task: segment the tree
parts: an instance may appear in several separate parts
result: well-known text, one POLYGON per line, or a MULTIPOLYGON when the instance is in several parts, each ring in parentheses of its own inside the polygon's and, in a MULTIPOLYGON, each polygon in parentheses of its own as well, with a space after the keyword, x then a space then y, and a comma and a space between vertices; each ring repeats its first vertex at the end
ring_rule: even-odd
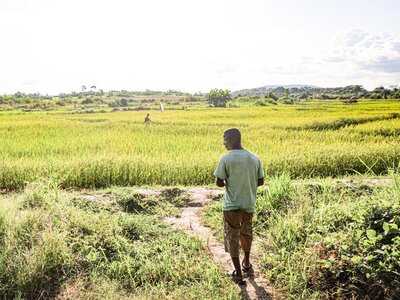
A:
POLYGON ((122 98, 121 100, 120 98, 119 105, 125 107, 129 105, 128 102, 128 100, 126 98, 122 98))
POLYGON ((269 91, 266 96, 268 97, 266 98, 270 98, 274 100, 278 100, 278 97, 271 91, 269 91))
POLYGON ((379 94, 384 98, 382 99, 387 99, 387 96, 391 94, 391 91, 390 90, 385 88, 382 86, 375 88, 373 92, 377 94, 379 94))
POLYGON ((226 90, 221 89, 217 89, 215 88, 214 90, 210 90, 209 94, 207 96, 207 100, 209 104, 215 107, 226 107, 227 102, 231 99, 231 95, 229 90, 225 89, 226 90))
POLYGON ((284 96, 289 97, 290 93, 289 89, 285 89, 284 87, 284 96))
POLYGON ((356 93, 360 93, 365 92, 365 90, 362 85, 354 85, 353 87, 353 91, 356 93))
POLYGON ((400 89, 396 87, 392 90, 392 98, 395 99, 400 99, 400 89))

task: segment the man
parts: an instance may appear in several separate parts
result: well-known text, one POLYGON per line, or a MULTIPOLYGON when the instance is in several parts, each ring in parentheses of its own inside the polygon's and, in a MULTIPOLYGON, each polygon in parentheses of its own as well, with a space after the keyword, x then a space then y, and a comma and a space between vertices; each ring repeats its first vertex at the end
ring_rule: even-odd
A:
POLYGON ((229 152, 221 157, 218 165, 214 173, 217 186, 226 188, 223 200, 224 239, 225 251, 229 252, 235 269, 231 275, 234 282, 240 284, 244 284, 240 262, 239 253, 239 241, 245 255, 242 264, 243 271, 246 272, 252 271, 252 266, 250 262, 250 255, 252 240, 252 218, 255 210, 256 194, 257 187, 264 184, 264 176, 260 159, 254 154, 249 151, 244 149, 241 144, 241 133, 237 128, 232 128, 225 131, 223 136, 225 147, 229 152))
POLYGON ((151 115, 149 114, 147 114, 145 118, 144 122, 146 126, 150 124, 152 121, 151 121, 149 116, 151 115))

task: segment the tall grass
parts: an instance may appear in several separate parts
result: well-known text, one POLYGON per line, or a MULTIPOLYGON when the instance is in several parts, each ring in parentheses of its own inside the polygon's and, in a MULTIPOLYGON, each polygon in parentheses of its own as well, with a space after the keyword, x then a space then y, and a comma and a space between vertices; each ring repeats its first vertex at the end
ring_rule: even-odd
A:
MULTIPOLYGON (((258 196, 254 232, 260 241, 257 255, 261 261, 263 270, 276 286, 280 287, 289 299, 398 299, 400 292, 399 286, 400 282, 400 203, 399 172, 392 172, 393 183, 386 186, 376 187, 364 184, 350 186, 336 185, 326 182, 319 185, 296 185, 289 188, 285 176, 274 177, 272 181, 273 190, 261 190, 258 196), (280 203, 273 210, 271 203, 280 203)), ((219 203, 207 207, 204 212, 205 222, 216 229, 221 238, 221 208, 219 203)))
POLYGON ((47 299, 51 298, 70 299, 139 299, 160 298, 181 299, 183 294, 188 299, 208 299, 212 298, 239 299, 235 287, 206 253, 202 242, 170 228, 162 219, 169 214, 176 214, 178 209, 166 201, 151 197, 147 198, 128 191, 120 191, 105 195, 98 193, 96 197, 72 196, 63 192, 59 193, 54 182, 43 181, 29 184, 21 195, 11 194, 0 199, 0 299, 47 299))
POLYGON ((13 190, 23 188, 27 183, 52 174, 58 178, 62 187, 104 187, 115 185, 201 185, 213 183, 212 172, 221 154, 225 152, 222 142, 222 132, 229 127, 237 127, 242 130, 244 147, 258 154, 262 160, 267 175, 271 176, 286 172, 293 178, 336 176, 369 172, 367 166, 373 166, 374 174, 385 174, 390 166, 399 162, 399 145, 400 119, 392 117, 399 107, 399 102, 367 102, 351 107, 332 103, 257 108, 217 109, 153 112, 150 117, 157 122, 146 127, 143 123, 143 113, 138 111, 80 115, 56 113, 0 114, 0 189, 13 190), (316 124, 321 124, 322 128, 332 126, 338 130, 308 130, 316 124), (342 123, 344 119, 356 121, 342 123), (340 123, 346 126, 334 127, 340 123))

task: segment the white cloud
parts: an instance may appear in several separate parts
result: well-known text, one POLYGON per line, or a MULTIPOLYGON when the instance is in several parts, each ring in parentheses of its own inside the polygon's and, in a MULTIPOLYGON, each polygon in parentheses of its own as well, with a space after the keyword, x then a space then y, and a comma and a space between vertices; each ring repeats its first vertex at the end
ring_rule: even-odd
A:
POLYGON ((378 34, 373 34, 358 30, 350 30, 336 36, 331 43, 322 48, 313 56, 303 56, 295 62, 291 64, 283 64, 279 67, 265 69, 264 71, 269 74, 275 74, 274 78, 278 83, 280 79, 285 83, 289 83, 291 79, 293 83, 307 83, 322 86, 339 86, 355 84, 361 84, 370 89, 380 85, 389 86, 398 84, 400 80, 400 40, 386 33, 378 34))
POLYGON ((360 30, 351 30, 343 34, 337 38, 337 44, 345 48, 350 47, 352 47, 362 42, 368 35, 367 33, 363 32, 360 30))
MULTIPOLYGON (((400 73, 400 41, 388 34, 383 34, 375 35, 366 33, 359 30, 351 30, 339 36, 336 42, 335 55, 343 61, 352 64, 356 67, 366 71, 389 73, 400 73)), ((326 59, 330 61, 332 57, 326 59)))

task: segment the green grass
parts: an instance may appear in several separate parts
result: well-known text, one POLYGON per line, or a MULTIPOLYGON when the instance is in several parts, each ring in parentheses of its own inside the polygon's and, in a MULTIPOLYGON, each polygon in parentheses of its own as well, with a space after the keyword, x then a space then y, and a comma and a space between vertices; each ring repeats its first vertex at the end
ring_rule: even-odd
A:
MULTIPOLYGON (((265 273, 272 281, 278 287, 291 299, 397 299, 400 295, 400 214, 400 204, 399 173, 392 172, 393 183, 387 186, 377 187, 360 183, 350 187, 340 184, 333 185, 327 181, 319 185, 291 185, 287 175, 276 176, 270 180, 267 187, 259 189, 254 226, 254 231, 261 243, 257 255, 265 273)), ((214 228, 218 236, 222 239, 221 212, 221 203, 214 203, 204 209, 203 216, 206 224, 214 228)))
POLYGON ((80 194, 73 197, 68 193, 60 192, 54 184, 44 181, 29 184, 22 194, 11 194, 0 197, 0 299, 31 299, 56 297, 74 299, 125 299, 130 298, 181 299, 183 294, 188 299, 208 299, 213 298, 240 299, 236 289, 222 271, 209 257, 202 242, 170 227, 162 221, 164 217, 177 214, 180 210, 172 204, 176 199, 159 199, 152 197, 145 197, 127 190, 118 190, 113 193, 97 193, 96 197, 80 194))
POLYGON ((9 190, 21 189, 28 183, 53 174, 64 188, 101 188, 113 186, 152 185, 182 185, 186 186, 207 185, 213 182, 212 173, 219 158, 225 151, 222 142, 222 132, 229 127, 238 127, 243 132, 243 146, 260 156, 267 175, 271 176, 285 172, 294 178, 333 177, 361 174, 386 174, 388 168, 398 165, 400 121, 394 113, 398 111, 400 102, 365 102, 352 106, 346 106, 335 102, 302 104, 287 106, 250 107, 219 109, 200 109, 151 112, 151 117, 156 123, 146 127, 143 123, 145 113, 140 111, 93 114, 75 114, 35 112, 15 114, 8 112, 0 112, 0 189, 9 190))
MULTIPOLYGON (((157 122, 147 127, 143 123, 145 113, 140 111, 124 111, 112 113, 68 114, 63 111, 25 113, 13 111, 0 112, 0 189, 9 193, 0 195, 0 298, 35 299, 40 297, 74 299, 182 298, 197 299, 239 299, 234 286, 211 260, 201 242, 169 227, 162 221, 164 217, 177 215, 184 202, 172 189, 162 199, 141 196, 120 186, 209 186, 214 180, 212 173, 219 158, 225 151, 222 142, 223 131, 232 126, 242 130, 244 147, 256 153, 262 159, 268 185, 258 191, 257 210, 254 221, 255 231, 262 241, 258 257, 267 276, 292 299, 371 297, 395 297, 400 280, 399 253, 400 200, 399 153, 400 120, 397 114, 400 102, 363 101, 353 106, 345 106, 338 102, 330 101, 283 106, 245 107, 222 109, 198 109, 151 112, 151 119, 157 122), (291 179, 330 178, 350 175, 359 177, 389 175, 393 177, 393 184, 385 189, 360 184, 352 188, 326 183, 320 185, 293 185, 291 179), (72 188, 87 188, 95 197, 72 191, 72 188)), ((216 230, 221 240, 221 202, 207 207, 204 211, 205 222, 216 230)))

